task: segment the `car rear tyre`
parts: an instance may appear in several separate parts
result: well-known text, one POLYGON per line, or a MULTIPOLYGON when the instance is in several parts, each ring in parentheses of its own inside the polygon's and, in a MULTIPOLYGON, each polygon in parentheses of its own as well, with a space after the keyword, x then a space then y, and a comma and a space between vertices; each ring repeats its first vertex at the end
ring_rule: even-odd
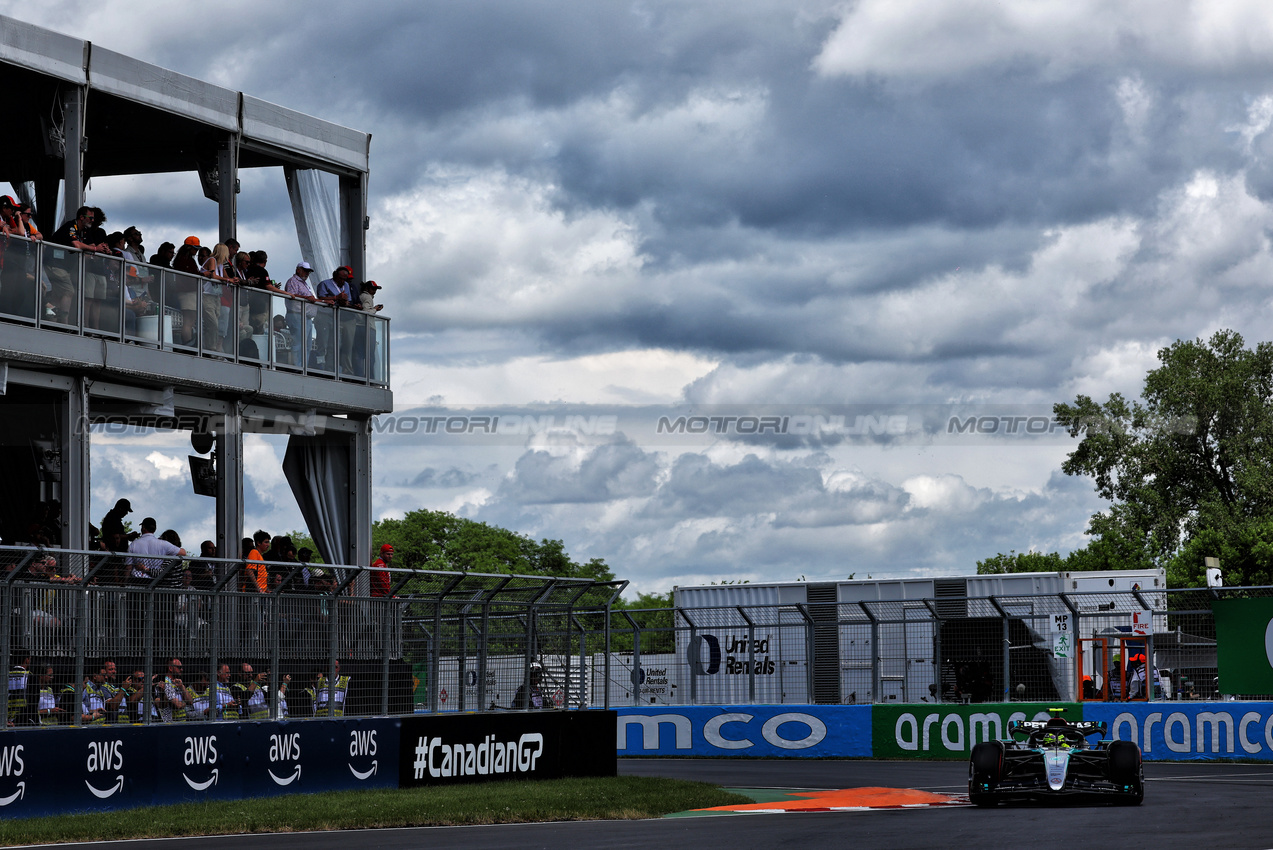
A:
POLYGON ((969 773, 969 799, 974 805, 986 807, 996 806, 997 802, 994 792, 1002 776, 1004 749, 1003 742, 981 742, 974 746, 970 756, 969 773))

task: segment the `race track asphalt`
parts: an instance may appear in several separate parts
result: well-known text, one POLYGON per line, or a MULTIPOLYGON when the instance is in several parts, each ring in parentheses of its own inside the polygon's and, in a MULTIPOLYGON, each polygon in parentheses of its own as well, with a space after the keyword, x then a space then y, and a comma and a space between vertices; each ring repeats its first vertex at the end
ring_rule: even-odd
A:
MULTIPOLYGON (((1146 801, 1139 807, 1014 806, 991 809, 960 807, 821 813, 747 814, 624 822, 582 822, 495 826, 397 829, 336 833, 238 836, 112 843, 112 850, 233 850, 347 850, 352 844, 361 850, 439 847, 490 850, 509 848, 657 848, 661 850, 707 850, 711 848, 948 848, 1044 848, 1068 846, 1094 850, 1146 847, 1157 849, 1273 848, 1273 765, 1200 763, 1146 763, 1146 801)), ((737 788, 832 789, 877 786, 956 794, 966 791, 966 765, 961 762, 919 762, 848 760, 621 759, 620 774, 694 779, 737 788)))

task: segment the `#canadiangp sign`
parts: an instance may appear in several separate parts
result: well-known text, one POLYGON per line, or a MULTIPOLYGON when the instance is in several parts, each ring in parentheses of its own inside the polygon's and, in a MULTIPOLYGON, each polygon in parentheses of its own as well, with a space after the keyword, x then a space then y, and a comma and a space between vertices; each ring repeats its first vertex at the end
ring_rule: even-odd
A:
POLYGON ((609 746, 615 723, 614 711, 581 711, 512 712, 491 714, 421 716, 402 720, 399 760, 399 785, 405 787, 509 779, 547 779, 565 777, 614 776, 617 770, 616 754, 609 746))

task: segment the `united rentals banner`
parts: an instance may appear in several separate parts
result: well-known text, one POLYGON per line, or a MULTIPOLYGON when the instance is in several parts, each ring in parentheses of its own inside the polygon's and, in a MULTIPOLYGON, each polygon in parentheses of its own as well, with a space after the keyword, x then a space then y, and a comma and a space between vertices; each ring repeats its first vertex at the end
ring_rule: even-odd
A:
POLYGON ((871 706, 789 705, 748 705, 740 706, 696 707, 652 706, 617 709, 617 751, 623 756, 683 756, 812 758, 827 757, 870 757, 871 706))
POLYGON ((612 744, 616 720, 614 711, 575 711, 517 712, 460 715, 424 716, 402 720, 398 769, 400 787, 476 782, 503 779, 546 779, 568 777, 616 776, 617 760, 612 744))
POLYGON ((1218 666, 1220 689, 1223 694, 1273 694, 1273 598, 1212 600, 1212 608, 1217 634, 1218 666))
POLYGON ((1082 705, 1075 703, 1011 703, 1007 704, 953 705, 947 704, 875 705, 872 714, 872 755, 877 758, 938 758, 967 759, 975 742, 1007 739, 1007 723, 1013 719, 1030 720, 1036 719, 1047 720, 1049 707, 1065 707, 1068 720, 1080 720, 1084 718, 1082 705))

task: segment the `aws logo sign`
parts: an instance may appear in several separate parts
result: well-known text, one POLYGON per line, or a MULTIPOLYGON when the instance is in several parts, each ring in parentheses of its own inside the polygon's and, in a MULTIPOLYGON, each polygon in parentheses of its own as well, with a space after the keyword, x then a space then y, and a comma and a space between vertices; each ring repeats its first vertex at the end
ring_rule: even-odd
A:
POLYGON ((298 763, 294 764, 295 770, 289 775, 284 768, 280 772, 285 774, 281 777, 274 772, 274 765, 287 762, 299 762, 301 755, 301 738, 300 733, 270 734, 270 746, 268 756, 271 767, 266 770, 275 784, 282 786, 287 786, 300 779, 303 767, 298 763))
POLYGON ((112 741, 92 741, 88 743, 87 760, 87 770, 91 778, 84 780, 90 792, 99 799, 106 799, 123 790, 125 778, 122 773, 124 762, 123 744, 121 740, 112 741), (109 783, 106 788, 99 788, 96 783, 101 783, 103 779, 109 783), (101 779, 94 775, 99 773, 107 775, 101 779), (112 772, 116 774, 110 782, 112 772))
MULTIPOLYGON (((14 778, 21 777, 25 771, 24 745, 19 744, 15 746, 6 746, 0 749, 0 778, 14 778)), ((26 780, 20 780, 14 787, 13 793, 0 796, 0 807, 7 806, 14 802, 23 798, 26 787, 26 780)))
MULTIPOLYGON (((216 745, 217 739, 215 735, 208 736, 192 736, 184 738, 184 764, 189 768, 210 767, 210 772, 207 779, 193 779, 183 770, 182 775, 188 786, 197 791, 203 791, 216 784, 219 777, 220 770, 216 766, 219 756, 216 745)), ((191 770, 198 775, 203 771, 191 770)))
POLYGON ((348 755, 351 761, 346 764, 354 777, 360 781, 364 781, 375 775, 378 769, 378 761, 375 757, 378 751, 377 730, 351 730, 348 755), (358 770, 352 760, 364 760, 371 757, 370 765, 364 770, 358 770))

